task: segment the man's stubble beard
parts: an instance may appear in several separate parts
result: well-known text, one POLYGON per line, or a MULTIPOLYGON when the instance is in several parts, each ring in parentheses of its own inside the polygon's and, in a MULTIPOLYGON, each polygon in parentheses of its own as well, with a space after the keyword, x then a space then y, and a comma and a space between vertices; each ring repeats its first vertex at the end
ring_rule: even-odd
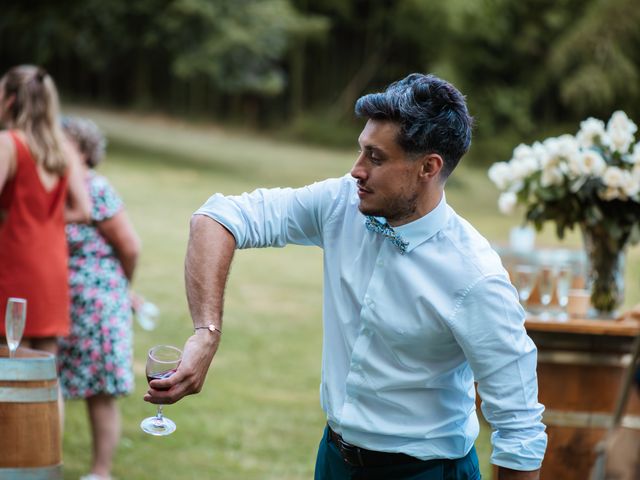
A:
POLYGON ((394 223, 399 222, 411 216, 416 212, 418 195, 416 193, 407 198, 397 198, 389 201, 387 206, 379 208, 364 209, 361 201, 359 205, 359 209, 364 215, 378 217, 382 217, 386 219, 388 223, 394 223))

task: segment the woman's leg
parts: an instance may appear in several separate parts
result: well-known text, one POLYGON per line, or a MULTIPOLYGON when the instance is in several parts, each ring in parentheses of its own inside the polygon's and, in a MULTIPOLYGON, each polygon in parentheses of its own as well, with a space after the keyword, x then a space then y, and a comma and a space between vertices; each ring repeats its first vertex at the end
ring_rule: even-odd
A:
MULTIPOLYGON (((58 341, 56 337, 44 337, 42 338, 32 338, 24 339, 21 343, 22 346, 33 349, 47 352, 57 356, 58 352, 58 341)), ((60 421, 60 429, 61 435, 63 434, 64 422, 64 400, 62 396, 62 391, 59 387, 58 392, 58 406, 60 421)))
POLYGON ((115 397, 107 395, 101 394, 87 398, 88 413, 91 427, 93 446, 93 458, 91 472, 104 477, 109 477, 112 465, 112 461, 119 441, 121 432, 120 413, 115 397))

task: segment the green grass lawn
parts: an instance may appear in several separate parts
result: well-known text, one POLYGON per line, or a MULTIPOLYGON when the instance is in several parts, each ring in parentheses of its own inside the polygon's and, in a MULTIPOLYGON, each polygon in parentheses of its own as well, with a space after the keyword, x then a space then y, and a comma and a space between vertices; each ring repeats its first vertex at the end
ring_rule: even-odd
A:
MULTIPOLYGON (((144 365, 146 352, 151 345, 166 343, 181 346, 192 331, 184 293, 183 264, 190 215, 214 192, 238 193, 261 186, 300 186, 320 179, 346 174, 355 158, 356 138, 353 151, 337 151, 273 141, 253 133, 222 130, 214 127, 192 126, 161 118, 143 118, 75 107, 68 112, 93 118, 109 136, 108 158, 99 170, 116 186, 143 241, 143 251, 133 287, 162 309, 157 329, 148 333, 135 326, 135 352, 136 392, 121 401, 123 436, 115 461, 114 474, 118 479, 312 479, 316 449, 325 420, 318 401, 321 345, 321 250, 314 248, 293 248, 238 251, 227 290, 223 341, 202 393, 165 408, 165 413, 177 423, 178 431, 166 438, 149 437, 138 428, 141 419, 153 413, 155 407, 141 400, 146 388, 144 365)), ((487 180, 485 171, 461 166, 447 188, 448 201, 492 241, 503 241, 518 219, 500 216, 496 208, 497 193, 487 180)), ((76 479, 89 470, 90 442, 84 403, 67 401, 64 443, 65 479, 76 479)), ((485 426, 477 444, 485 478, 490 478, 488 432, 485 426)), ((637 298, 638 280, 630 274, 638 268, 638 255, 634 250, 627 274, 630 296, 637 298)), ((541 243, 558 244, 550 230, 540 236, 541 243)), ((575 235, 567 240, 570 245, 580 245, 575 235)))

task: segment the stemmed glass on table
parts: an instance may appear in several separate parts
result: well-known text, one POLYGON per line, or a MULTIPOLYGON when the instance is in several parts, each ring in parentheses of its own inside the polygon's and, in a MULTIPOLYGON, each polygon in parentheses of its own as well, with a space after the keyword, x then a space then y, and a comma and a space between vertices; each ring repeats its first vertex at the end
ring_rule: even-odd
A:
POLYGON ((538 285, 540 297, 541 311, 539 317, 544 320, 550 319, 551 317, 549 310, 554 291, 554 282, 555 272, 553 267, 549 265, 543 265, 540 270, 539 275, 539 280, 538 285))
POLYGON ((537 267, 530 265, 520 264, 515 266, 514 273, 514 278, 513 282, 518 292, 519 299, 524 309, 527 310, 527 304, 532 291, 536 282, 538 271, 537 267))
POLYGON ((7 302, 5 317, 5 328, 6 338, 9 350, 9 355, 12 359, 20 343, 24 331, 26 316, 26 311, 27 303, 26 299, 20 298, 10 297, 7 302))
POLYGON ((559 310, 557 317, 560 320, 567 320, 568 318, 567 309, 569 297, 569 291, 571 288, 573 273, 572 265, 567 264, 563 264, 558 266, 556 274, 556 293, 559 310))
MULTIPOLYGON (((148 383, 155 379, 165 379, 172 375, 177 369, 180 363, 182 356, 182 351, 176 347, 167 345, 158 345, 150 349, 148 353, 146 365, 146 375, 148 383)), ((156 415, 143 420, 140 425, 143 431, 149 434, 159 436, 168 435, 172 433, 176 430, 176 424, 168 418, 163 416, 162 405, 158 404, 156 415)))

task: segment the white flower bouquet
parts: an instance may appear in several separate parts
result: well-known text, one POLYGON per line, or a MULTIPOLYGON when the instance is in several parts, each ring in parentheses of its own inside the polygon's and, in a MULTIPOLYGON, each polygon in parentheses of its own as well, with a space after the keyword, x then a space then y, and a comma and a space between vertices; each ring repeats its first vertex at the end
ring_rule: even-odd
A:
POLYGON ((504 213, 511 213, 520 205, 525 207, 525 220, 533 223, 539 231, 546 220, 555 222, 557 235, 562 239, 567 228, 572 229, 577 224, 582 230, 591 266, 592 305, 601 312, 611 312, 620 304, 622 292, 614 289, 615 284, 620 284, 621 271, 621 255, 628 243, 637 243, 640 237, 640 142, 635 142, 636 124, 622 111, 616 111, 606 124, 601 120, 590 118, 582 122, 576 135, 564 135, 528 145, 522 144, 515 148, 511 160, 493 164, 487 174, 501 192, 498 203, 499 209, 504 213))

